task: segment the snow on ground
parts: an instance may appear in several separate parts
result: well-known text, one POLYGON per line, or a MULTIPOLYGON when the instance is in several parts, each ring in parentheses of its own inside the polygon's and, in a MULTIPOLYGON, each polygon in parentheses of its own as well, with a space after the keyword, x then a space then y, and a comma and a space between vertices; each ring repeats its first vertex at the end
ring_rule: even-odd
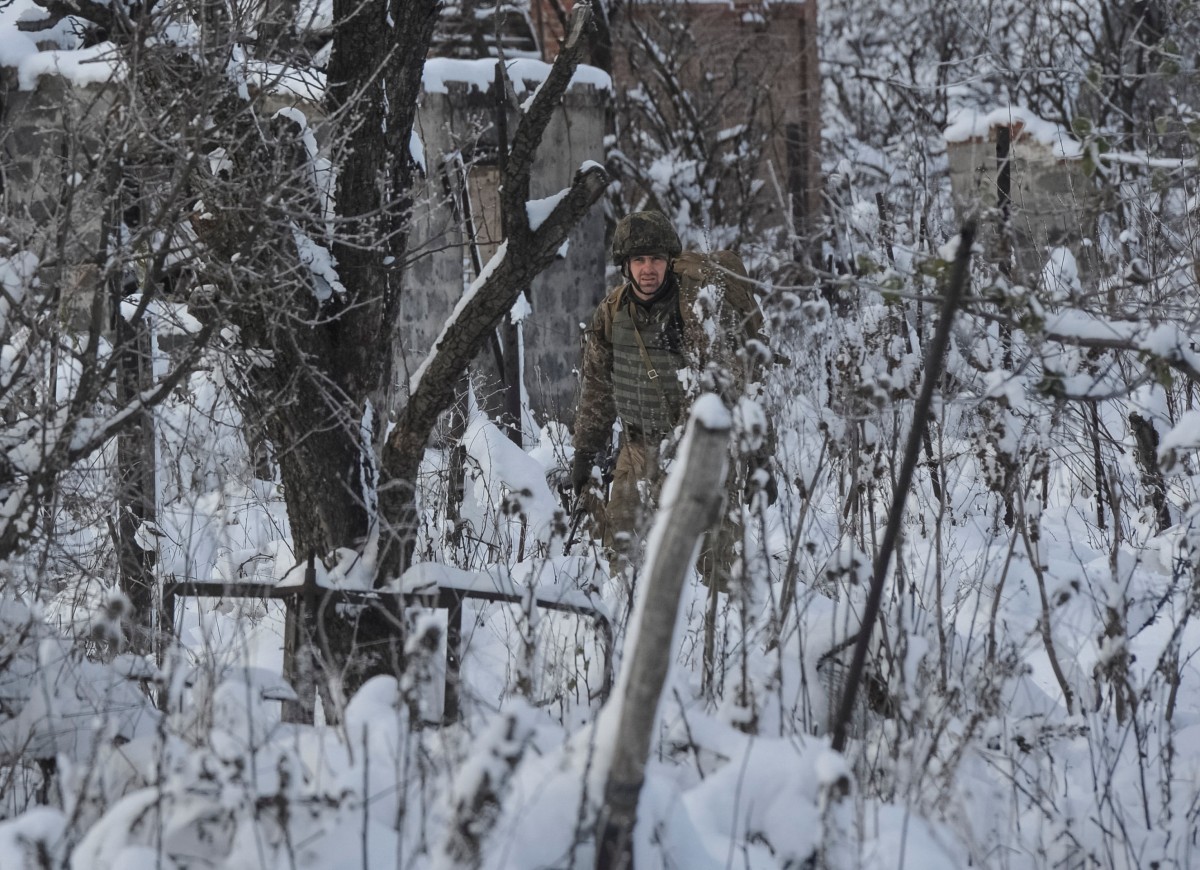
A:
MULTIPOLYGON (((1091 397, 1113 394, 1093 355, 1066 346, 1027 355, 1020 373, 989 367, 1002 353, 994 332, 959 330, 949 363, 964 391, 940 397, 871 649, 874 667, 844 755, 829 749, 828 729, 861 615, 899 441, 907 434, 906 392, 921 372, 916 330, 887 334, 896 301, 863 291, 854 312, 806 301, 789 369, 765 399, 778 436, 780 501, 746 523, 746 585, 715 594, 690 570, 641 800, 633 847, 639 867, 1006 868, 1200 866, 1194 837, 1200 742, 1196 561, 1200 556, 1191 466, 1200 422, 1157 377, 1146 377, 1132 398, 1098 399, 1089 406, 1115 445, 1098 471, 1088 421, 1062 404, 1047 414, 1037 374, 1091 397), (1130 409, 1156 419, 1175 524, 1161 534, 1136 497, 1143 473, 1131 457, 1130 409), (1022 486, 1002 499, 1004 458, 1022 486), (1128 522, 1111 525, 1115 490, 1128 522), (834 395, 839 376, 855 388, 834 395)), ((283 612, 276 603, 207 599, 182 602, 173 627, 182 644, 159 661, 117 653, 123 603, 103 556, 111 451, 74 470, 58 518, 61 537, 36 565, 0 565, 0 868, 379 868, 593 866, 592 831, 614 716, 601 697, 604 639, 592 617, 538 606, 569 602, 614 626, 613 667, 622 663, 631 597, 649 579, 613 563, 568 517, 556 489, 571 455, 562 426, 548 425, 530 451, 518 448, 476 407, 467 420, 465 498, 452 521, 436 488, 450 453, 431 448, 422 471, 422 560, 399 580, 406 592, 450 589, 509 594, 518 602, 467 601, 463 615, 461 721, 444 727, 445 613, 413 606, 414 644, 405 678, 373 677, 350 696, 340 724, 283 722, 283 612), (57 771, 46 795, 43 773, 53 759, 57 771)), ((161 511, 137 538, 154 551, 158 576, 274 584, 299 582, 278 483, 256 479, 218 360, 157 411, 161 511)), ((1029 302, 1046 332, 1083 342, 1126 341, 1143 352, 1197 367, 1191 333, 1178 323, 1104 317, 1072 305, 1082 286, 1081 267, 1065 249, 1047 252, 1043 299, 1029 302)), ((28 0, 15 0, 0 16, 0 62, 19 68, 23 87, 48 73, 89 81, 115 73, 99 45, 81 50, 68 26, 39 35, 60 47, 40 54, 12 22, 41 12, 28 0)), ((1014 123, 1064 156, 1078 156, 1078 143, 1025 108, 955 110, 943 131, 947 142, 986 136, 992 125, 1014 123)), ((899 148, 861 144, 831 175, 846 188, 876 176, 904 189, 919 187, 899 148)), ((426 91, 490 85, 495 62, 443 62, 426 67, 426 91)), ((1 326, 29 288, 26 254, 0 261, 1 326)), ((856 239, 882 232, 886 199, 857 198, 842 215, 856 239)), ((697 167, 669 154, 647 170, 655 186, 694 186, 697 167)), ((324 84, 271 67, 248 65, 241 73, 315 98, 324 84)), ((919 246, 910 238, 883 280, 917 282, 919 246)), ((362 587, 360 556, 349 551, 319 582, 362 587)), ((519 59, 508 73, 523 94, 544 77, 546 65, 519 59)), ((19 467, 34 441, 25 436, 4 454, 19 467)), ((609 90, 604 76, 583 68, 576 80, 609 90)), ((547 214, 554 200, 530 203, 532 222, 547 214)), ((315 16, 329 21, 328 3, 309 3, 315 16)), ((80 375, 67 359, 60 385, 80 375)))
MULTIPOLYGON (((780 576, 792 559, 805 578, 777 640, 771 607, 744 613, 728 594, 719 598, 714 642, 724 664, 715 681, 722 699, 709 700, 701 686, 707 592, 692 571, 685 589, 681 626, 642 797, 634 847, 640 867, 784 867, 819 854, 829 867, 1037 867, 1084 853, 1102 855, 1105 866, 1138 867, 1154 854, 1187 866, 1191 847, 1154 826, 1131 830, 1118 850, 1104 831, 1145 815, 1143 803, 1153 797, 1153 819, 1185 818, 1200 755, 1187 738, 1199 727, 1190 653, 1200 642, 1176 573, 1193 537, 1187 528, 1117 546, 1096 528, 1069 464, 1047 481, 1048 502, 1028 501, 1040 527, 1039 562, 997 522, 968 441, 953 440, 970 415, 952 406, 945 429, 952 524, 940 520, 927 475, 918 479, 901 563, 915 585, 891 590, 883 634, 908 644, 894 671, 880 675, 899 707, 862 713, 845 757, 828 747, 830 696, 846 660, 835 654, 856 633, 871 558, 836 529, 844 505, 828 475, 829 428, 805 395, 795 395, 774 414, 789 477, 806 479, 808 500, 789 487, 767 514, 768 569, 780 576), (1106 602, 1123 609, 1135 692, 1153 688, 1164 653, 1177 647, 1187 659, 1171 727, 1139 735, 1096 704, 1095 673, 1122 652, 1102 638, 1106 602), (945 638, 931 630, 941 549, 945 638), (1054 662, 1042 636, 1043 585, 1053 616, 1054 662), (966 698, 995 697, 991 708, 929 690, 942 678, 966 698), (1170 756, 1170 773, 1138 760, 1170 756), (892 783, 882 794, 862 771, 892 783)), ((9 794, 0 833, 0 866, 18 866, 38 847, 80 869, 156 866, 161 854, 200 855, 213 867, 462 867, 459 819, 465 808, 479 834, 478 860, 484 867, 591 866, 593 847, 581 821, 594 817, 604 764, 597 751, 612 722, 599 703, 601 643, 588 618, 472 600, 464 613, 463 722, 445 728, 415 727, 413 711, 436 720, 443 702, 444 646, 425 653, 422 684, 377 677, 351 697, 342 725, 297 726, 281 722, 282 614, 274 605, 200 599, 181 610, 178 627, 185 649, 162 669, 166 714, 134 702, 131 661, 52 670, 46 628, 32 632, 19 657, 57 688, 0 729, 0 740, 58 748, 62 808, 37 807, 30 784, 9 794), (80 714, 80 704, 128 711, 107 721, 80 714), (518 675, 530 678, 526 698, 514 692, 518 675), (70 690, 82 677, 92 693, 70 690)), ((553 426, 529 452, 519 449, 476 407, 464 438, 470 472, 463 514, 476 554, 470 570, 439 562, 417 564, 401 581, 405 589, 476 588, 594 606, 618 627, 618 663, 630 580, 581 545, 563 555, 554 517, 562 509, 546 480, 566 461, 553 426)), ((247 458, 217 370, 196 375, 185 401, 162 408, 167 502, 154 538, 164 574, 271 582, 292 564, 280 496, 271 482, 239 483, 247 458)), ((441 612, 413 611, 417 625, 445 626, 441 612)), ((9 609, 11 626, 36 624, 36 612, 9 609)), ((430 479, 445 456, 431 450, 430 479)), ((1169 448, 1189 444, 1182 429, 1169 448)))

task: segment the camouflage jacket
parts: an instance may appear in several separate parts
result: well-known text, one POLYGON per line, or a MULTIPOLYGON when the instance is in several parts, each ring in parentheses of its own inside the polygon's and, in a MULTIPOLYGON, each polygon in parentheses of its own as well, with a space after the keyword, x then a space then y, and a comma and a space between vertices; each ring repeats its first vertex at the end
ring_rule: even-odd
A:
MULTIPOLYGON (((662 408, 660 431, 645 434, 664 434, 684 420, 693 398, 703 392, 717 392, 730 408, 744 389, 745 380, 743 348, 761 324, 741 313, 741 306, 729 301, 734 291, 720 269, 709 269, 710 257, 686 253, 674 261, 670 278, 677 284, 677 290, 655 304, 659 306, 678 306, 681 342, 677 369, 657 374, 665 389, 648 395, 660 397, 662 408)), ((628 282, 612 290, 595 310, 584 335, 581 393, 575 420, 574 446, 578 457, 595 458, 609 443, 613 424, 619 413, 615 395, 614 370, 646 367, 640 350, 619 342, 614 346, 614 324, 631 305, 632 289, 628 282), (618 354, 635 355, 635 359, 616 360, 618 354)), ((652 356, 658 358, 654 338, 648 335, 646 342, 652 356)), ((622 420, 627 427, 639 428, 640 421, 622 420)), ((660 321, 664 312, 656 312, 660 321)))

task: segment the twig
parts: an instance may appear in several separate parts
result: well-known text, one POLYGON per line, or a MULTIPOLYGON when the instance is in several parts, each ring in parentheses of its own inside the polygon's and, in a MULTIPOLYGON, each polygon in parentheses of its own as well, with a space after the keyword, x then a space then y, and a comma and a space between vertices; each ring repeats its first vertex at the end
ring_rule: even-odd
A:
POLYGON ((1050 607, 1045 574, 1037 548, 1034 544, 1029 530, 1028 519, 1022 502, 1018 522, 1018 527, 1030 561, 1038 586, 1041 610, 1040 631, 1051 668, 1063 694, 1068 714, 1074 715, 1074 697, 1058 658, 1052 636, 1050 620, 1050 607))
POLYGON ((931 346, 921 392, 917 401, 900 471, 895 487, 888 523, 874 564, 872 581, 863 615, 862 624, 844 689, 834 729, 832 748, 841 753, 845 749, 848 727, 853 715, 857 692, 862 678, 873 627, 880 609, 885 576, 898 538, 905 505, 919 456, 922 430, 929 415, 934 392, 940 379, 949 342, 951 326, 967 281, 971 249, 975 235, 975 222, 969 221, 962 227, 952 275, 943 302, 940 320, 931 346))

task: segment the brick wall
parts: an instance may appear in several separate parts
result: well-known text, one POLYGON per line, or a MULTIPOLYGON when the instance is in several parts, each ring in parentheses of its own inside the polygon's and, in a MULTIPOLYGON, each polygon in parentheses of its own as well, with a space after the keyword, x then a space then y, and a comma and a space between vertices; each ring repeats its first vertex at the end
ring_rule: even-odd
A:
MULTIPOLYGON (((685 86, 698 93, 724 87, 734 78, 749 100, 751 92, 760 99, 759 123, 772 133, 765 157, 772 162, 778 180, 793 196, 791 216, 800 235, 811 236, 819 230, 821 209, 820 144, 820 87, 817 50, 817 1, 762 3, 730 2, 648 2, 633 0, 621 4, 611 23, 612 41, 612 75, 616 89, 635 88, 646 73, 633 68, 629 48, 635 44, 632 28, 665 34, 682 27, 688 27, 693 48, 680 68, 685 86)), ((530 18, 539 33, 544 57, 550 60, 563 33, 552 0, 530 0, 530 18)), ((723 119, 724 126, 733 126, 739 119, 733 116, 723 119)), ((779 208, 776 196, 764 208, 779 208)), ((572 0, 562 0, 562 5, 569 9, 572 0)))

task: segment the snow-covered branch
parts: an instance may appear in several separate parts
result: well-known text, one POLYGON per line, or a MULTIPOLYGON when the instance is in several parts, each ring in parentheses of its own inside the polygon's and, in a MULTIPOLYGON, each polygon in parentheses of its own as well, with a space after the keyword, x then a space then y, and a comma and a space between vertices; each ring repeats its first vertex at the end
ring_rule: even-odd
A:
POLYGON ((523 240, 531 231, 529 220, 525 205, 530 198, 530 178, 535 154, 541 143, 544 134, 582 58, 585 47, 584 35, 591 20, 592 12, 590 3, 578 3, 572 11, 566 37, 547 77, 533 97, 528 108, 522 115, 510 147, 501 188, 501 207, 505 216, 505 226, 510 239, 523 240))
MULTIPOLYGON (((568 39, 520 123, 505 165, 500 201, 507 238, 455 308, 428 355, 410 381, 410 396, 387 443, 384 458, 384 517, 399 532, 411 521, 409 498, 401 491, 414 480, 427 439, 438 417, 454 400, 454 383, 482 347, 495 324, 506 314, 534 278, 552 262, 573 228, 606 189, 609 179, 603 168, 592 161, 581 166, 571 184, 535 230, 530 228, 529 182, 535 156, 549 120, 583 55, 581 40, 591 8, 582 3, 573 12, 568 39)), ((405 545, 385 534, 385 554, 379 562, 382 573, 395 572, 403 562, 405 545)))

